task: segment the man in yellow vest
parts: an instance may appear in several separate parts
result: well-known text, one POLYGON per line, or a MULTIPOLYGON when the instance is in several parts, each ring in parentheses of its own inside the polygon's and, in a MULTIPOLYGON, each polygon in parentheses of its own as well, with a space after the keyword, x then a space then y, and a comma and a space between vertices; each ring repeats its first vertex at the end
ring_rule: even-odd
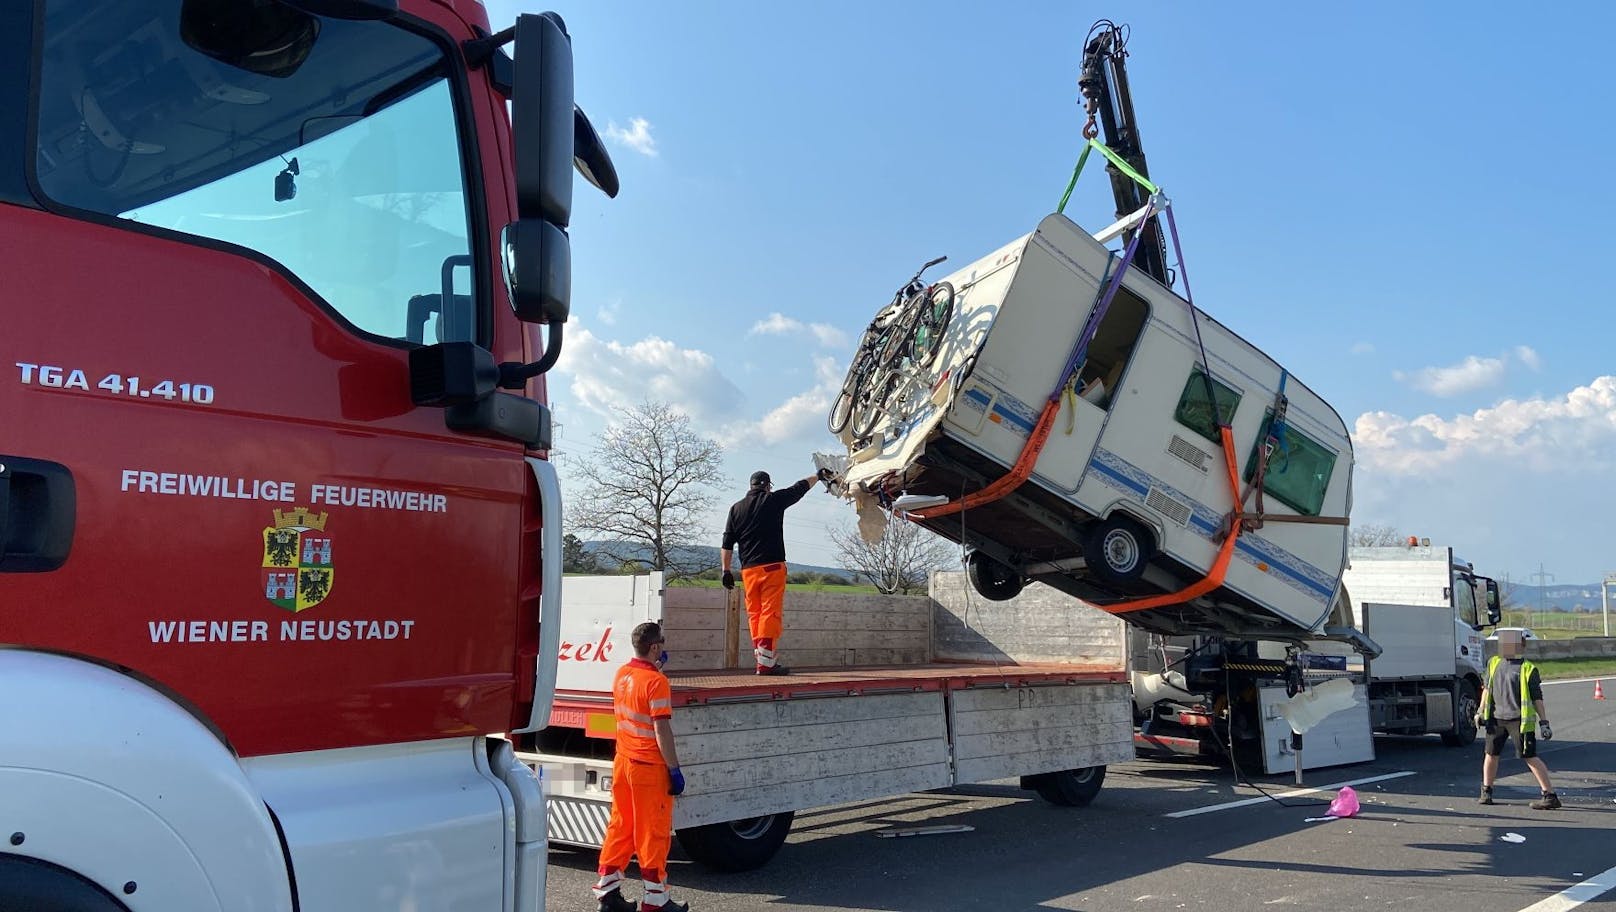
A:
POLYGON ((1546 765, 1537 754, 1537 739, 1550 740, 1552 733, 1543 699, 1540 673, 1533 663, 1524 659, 1524 638, 1521 630, 1503 629, 1498 631, 1498 653, 1488 662, 1485 685, 1480 700, 1478 724, 1486 733, 1481 792, 1478 800, 1481 805, 1493 805, 1493 786, 1505 741, 1514 739, 1517 754, 1526 764, 1540 787, 1541 797, 1529 805, 1535 810, 1561 809, 1561 802, 1552 787, 1546 765))

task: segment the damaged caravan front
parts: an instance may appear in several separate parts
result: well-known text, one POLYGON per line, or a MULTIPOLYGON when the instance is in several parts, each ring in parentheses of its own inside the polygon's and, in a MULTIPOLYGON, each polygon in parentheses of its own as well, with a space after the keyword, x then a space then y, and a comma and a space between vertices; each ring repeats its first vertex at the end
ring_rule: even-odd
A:
POLYGON ((1115 226, 1095 238, 1058 213, 1030 233, 929 286, 914 283, 877 316, 861 344, 829 423, 848 449, 836 462, 848 495, 859 502, 868 522, 876 507, 969 547, 969 577, 981 596, 1011 598, 1027 580, 1040 580, 1156 632, 1289 640, 1318 636, 1343 618, 1332 618, 1346 555, 1353 455, 1347 429, 1336 411, 1273 359, 1157 281, 1125 266, 1128 258, 1103 244, 1127 228, 1115 226))

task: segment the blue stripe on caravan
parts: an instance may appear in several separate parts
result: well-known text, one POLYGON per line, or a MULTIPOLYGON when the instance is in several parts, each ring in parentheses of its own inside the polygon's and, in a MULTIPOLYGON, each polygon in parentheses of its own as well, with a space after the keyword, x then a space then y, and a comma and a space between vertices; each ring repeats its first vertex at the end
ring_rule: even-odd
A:
MULTIPOLYGON (((1135 496, 1142 501, 1147 498, 1150 487, 1157 487, 1170 496, 1193 506, 1189 525, 1196 533, 1209 540, 1221 529, 1223 519, 1221 514, 1104 448, 1098 449, 1090 465, 1109 484, 1135 496)), ((1304 589, 1327 602, 1334 593, 1334 580, 1323 571, 1290 554, 1275 544, 1254 534, 1247 534, 1236 542, 1236 552, 1250 564, 1263 563, 1283 577, 1293 586, 1304 589)))

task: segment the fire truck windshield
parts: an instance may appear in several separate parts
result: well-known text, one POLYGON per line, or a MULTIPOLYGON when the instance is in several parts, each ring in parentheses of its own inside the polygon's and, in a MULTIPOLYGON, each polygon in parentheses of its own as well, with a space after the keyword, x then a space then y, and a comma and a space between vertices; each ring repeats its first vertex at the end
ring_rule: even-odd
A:
MULTIPOLYGON (((444 54, 434 40, 398 24, 321 19, 275 4, 213 4, 168 0, 46 0, 44 45, 38 77, 36 183, 47 200, 65 207, 246 247, 280 263, 359 329, 384 337, 406 339, 409 299, 442 290, 445 263, 469 261, 469 213, 453 87, 444 54), (275 10, 269 18, 222 21, 218 11, 275 10)), ((470 340, 472 320, 446 321, 439 334, 470 340)))

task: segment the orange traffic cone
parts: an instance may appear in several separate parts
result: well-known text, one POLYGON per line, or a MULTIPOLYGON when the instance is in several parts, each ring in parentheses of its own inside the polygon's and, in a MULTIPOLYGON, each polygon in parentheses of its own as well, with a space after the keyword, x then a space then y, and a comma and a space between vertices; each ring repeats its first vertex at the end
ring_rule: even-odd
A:
POLYGON ((1596 680, 1593 696, 1593 700, 1606 700, 1602 687, 1602 680, 1596 680))

